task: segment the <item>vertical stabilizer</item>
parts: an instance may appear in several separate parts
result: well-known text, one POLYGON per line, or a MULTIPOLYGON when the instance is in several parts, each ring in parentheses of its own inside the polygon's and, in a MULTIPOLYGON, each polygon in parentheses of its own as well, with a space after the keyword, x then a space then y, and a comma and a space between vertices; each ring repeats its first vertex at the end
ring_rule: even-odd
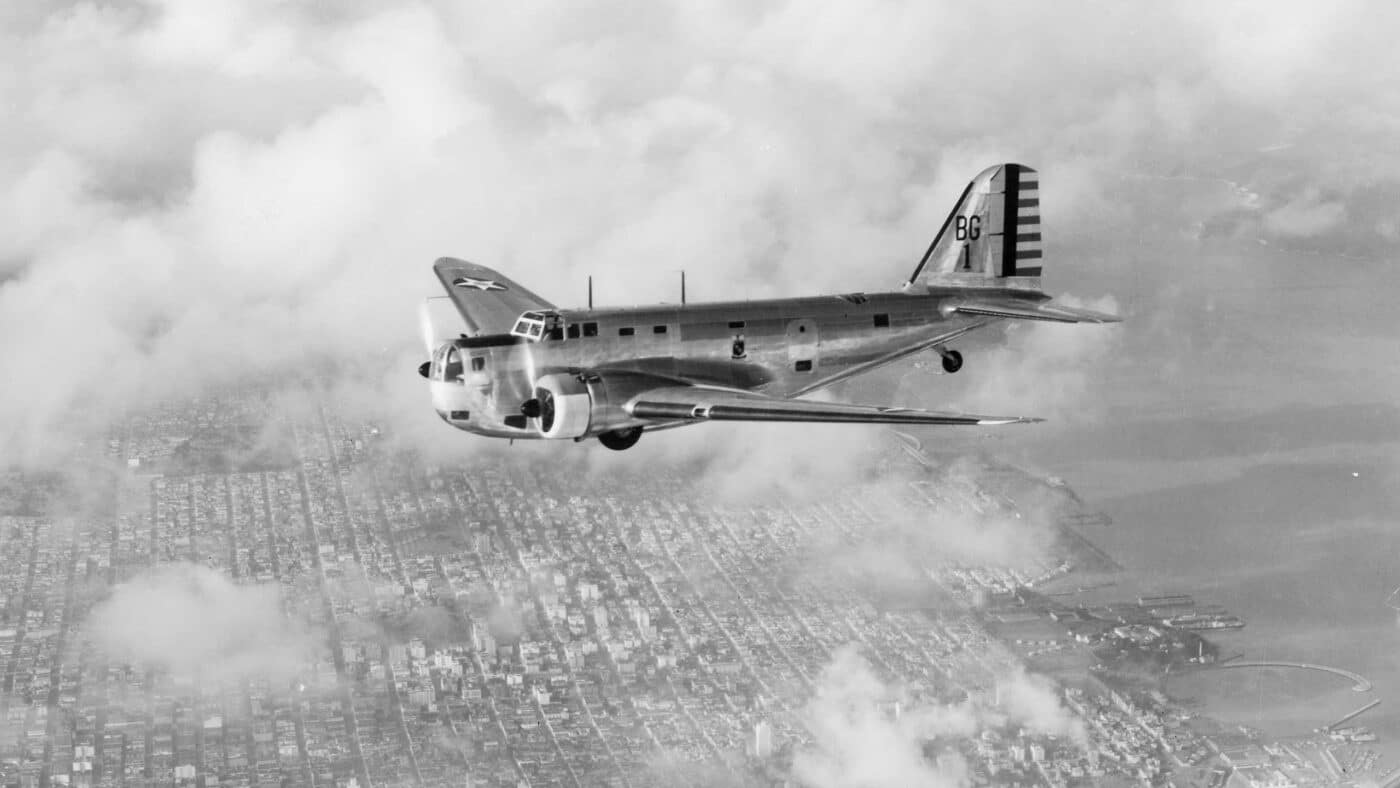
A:
POLYGON ((908 284, 970 286, 1039 289, 1042 269, 1042 247, 1040 221, 1039 176, 1035 170, 1020 164, 1007 163, 989 168, 978 174, 966 188, 909 280, 908 284))

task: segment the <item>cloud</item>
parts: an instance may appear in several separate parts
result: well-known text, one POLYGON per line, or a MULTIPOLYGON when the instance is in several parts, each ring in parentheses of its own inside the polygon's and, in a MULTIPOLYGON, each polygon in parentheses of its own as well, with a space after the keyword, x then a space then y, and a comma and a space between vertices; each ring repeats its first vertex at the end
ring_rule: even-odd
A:
POLYGON ((950 706, 912 701, 896 688, 888 687, 853 646, 837 650, 819 678, 819 687, 813 699, 801 710, 801 717, 812 735, 812 744, 794 754, 792 773, 802 784, 816 788, 847 786, 874 788, 915 785, 957 786, 970 784, 967 766, 960 758, 943 759, 942 764, 924 757, 923 742, 938 736, 969 737, 978 730, 978 717, 971 703, 950 706), (902 709, 898 716, 889 712, 882 705, 900 701, 902 709))
MULTIPOLYGON (((1102 376, 1099 368, 1112 360, 1122 341, 1121 327, 1031 322, 1009 324, 1005 329, 1005 341, 987 350, 968 357, 958 380, 964 387, 954 400, 962 410, 1000 415, 1034 416, 1071 423, 1093 420, 1101 415, 1100 411, 1085 405, 1097 401, 1092 387, 1102 376)), ((1064 297, 1062 303, 1110 313, 1119 313, 1118 302, 1111 295, 1093 300, 1064 297)))
MULTIPOLYGON (((872 503, 870 508, 877 514, 876 521, 861 526, 857 545, 846 544, 844 540, 833 540, 830 552, 813 555, 814 571, 818 576, 835 568, 852 574, 872 592, 921 592, 927 590, 926 568, 956 564, 1005 567, 1029 571, 1049 555, 1058 535, 1053 525, 1054 512, 1047 506, 1020 504, 1016 511, 1004 510, 984 500, 984 510, 976 511, 957 495, 933 505, 916 500, 907 508, 882 508, 877 502, 886 497, 907 497, 913 494, 905 481, 849 488, 872 503)), ((925 479, 931 489, 981 491, 981 472, 961 460, 925 479)))
POLYGON ((1034 733, 1066 738, 1081 748, 1088 747, 1088 735, 1084 722, 1075 716, 1064 706, 1051 680, 1041 675, 1018 671, 997 679, 997 694, 999 706, 1011 723, 1022 725, 1034 733))
MULTIPOLYGON (((1048 284, 1093 298, 1117 285, 1147 285, 1139 312, 1167 309, 1178 294, 1150 286, 1176 269, 1149 265, 1125 279, 1130 260, 1112 255, 1103 271, 1083 267, 1078 250, 1185 237, 1184 228, 1225 220, 1237 238, 1335 232, 1357 217, 1348 250, 1393 250, 1393 221, 1373 207, 1400 179, 1400 166, 1366 152, 1387 149, 1398 97, 1372 63, 1389 50, 1384 12, 1365 6, 1232 7, 1227 27, 1216 10, 1085 8, 1095 25, 1048 5, 895 4, 856 8, 655 5, 644 12, 605 1, 575 9, 364 1, 329 10, 218 0, 193 13, 178 2, 55 5, 4 17, 1 93, 13 122, 0 149, 0 335, 10 338, 0 356, 0 462, 51 458, 66 436, 85 433, 127 406, 261 376, 312 378, 313 359, 335 358, 337 383, 375 399, 424 446, 462 440, 410 411, 427 405, 415 378, 414 301, 437 290, 426 266, 444 253, 494 264, 561 304, 581 302, 585 275, 595 274, 601 303, 674 299, 675 269, 686 268, 697 300, 892 287, 906 273, 966 179, 991 162, 1014 159, 1038 166, 1045 179, 1048 284), (1124 181, 1128 175, 1227 179, 1258 199, 1249 202, 1194 186, 1124 181), (991 35, 1016 42, 985 58, 991 35)), ((1014 337, 1052 372, 1076 342, 1096 343, 1114 330, 1086 329, 1063 339, 1037 325, 1014 337)), ((1093 385, 1092 374, 1040 382, 1062 400, 1093 385)), ((790 431, 750 434, 750 439, 789 440, 790 431)), ((1034 399, 1026 389, 1002 400, 1015 406, 1034 399)), ((708 440, 738 442, 714 429, 708 440)))
POLYGON ((1084 725, 1064 707, 1049 679, 1020 672, 1001 677, 997 683, 999 704, 991 705, 976 697, 951 705, 911 694, 905 687, 882 680, 853 644, 837 649, 819 677, 815 696, 800 710, 800 716, 811 735, 811 743, 795 752, 791 773, 801 784, 815 788, 858 786, 865 788, 914 785, 963 786, 972 784, 968 763, 956 750, 946 749, 935 758, 927 755, 926 744, 939 740, 966 740, 983 731, 1017 726, 1034 735, 1064 737, 1080 748, 1089 743, 1084 725))
POLYGON ((1311 236, 1320 234, 1335 228, 1344 221, 1346 209, 1344 203, 1338 200, 1324 200, 1316 190, 1310 190, 1304 194, 1269 212, 1264 218, 1263 222, 1266 229, 1283 236, 1311 236))
POLYGON ((267 585, 238 585, 214 569, 194 564, 171 564, 145 572, 114 588, 110 596, 93 607, 83 625, 88 635, 113 658, 140 665, 163 668, 184 676, 199 675, 208 678, 255 676, 273 681, 291 680, 315 654, 318 635, 284 616, 278 587, 267 585))
MULTIPOLYGON (((493 264, 561 305, 579 304, 589 273, 604 304, 675 299, 676 269, 687 269, 692 299, 713 300, 894 287, 912 266, 968 177, 994 161, 1021 160, 1043 173, 1047 286, 1133 319, 1122 327, 1012 326, 1004 346, 970 357, 963 372, 893 398, 900 404, 1044 416, 1069 424, 1096 419, 1107 403, 1200 396, 1162 381, 1188 379, 1234 346, 1204 292, 1225 284, 1269 285, 1318 267, 1316 259, 1271 253, 1278 242, 1389 263, 1396 249, 1400 161, 1391 155, 1400 90, 1385 70, 1400 9, 1358 3, 1155 7, 900 2, 832 7, 595 2, 577 6, 366 0, 326 7, 257 0, 21 4, 0 14, 0 101, 8 110, 0 170, 0 465, 61 459, 68 440, 144 403, 253 380, 294 382, 353 416, 382 420, 391 439, 437 462, 475 455, 586 462, 594 472, 663 462, 690 469, 727 502, 820 494, 849 485, 886 439, 878 427, 711 425, 651 435, 621 456, 590 445, 506 446, 452 432, 433 415, 417 374, 416 300, 439 292, 427 266, 445 253, 493 264), (1102 392, 1104 366, 1131 363, 1141 372, 1121 392, 1102 392), (1269 260, 1237 252, 1267 239, 1269 260)), ((303 659, 308 638, 284 620, 274 588, 234 585, 210 570, 183 566, 136 577, 95 610, 87 625, 106 649, 161 666, 284 675, 303 659)), ((891 692, 853 655, 839 656, 827 695, 811 708, 824 727, 805 774, 881 780, 909 773, 953 785, 967 778, 955 760, 931 766, 916 757, 917 729, 866 714, 856 699, 891 692), (848 746, 843 732, 894 754, 886 764, 848 746)), ((841 559, 857 577, 894 586, 917 579, 921 555, 1014 563, 1043 553, 1046 528, 948 511, 923 522, 891 522, 841 559)), ((1035 729, 1075 737, 1037 679, 1007 677, 1004 713, 1035 729)), ((1258 294, 1234 296, 1229 309, 1293 345, 1296 315, 1258 294)), ((1248 395, 1220 385, 1217 403, 1297 391, 1265 353, 1248 395)), ((1388 322, 1366 342, 1337 348, 1337 366, 1365 369, 1394 342, 1388 322)), ((963 729, 958 707, 929 710, 928 729, 963 729)), ((517 632, 517 611, 507 605, 492 616, 499 633, 517 632)))

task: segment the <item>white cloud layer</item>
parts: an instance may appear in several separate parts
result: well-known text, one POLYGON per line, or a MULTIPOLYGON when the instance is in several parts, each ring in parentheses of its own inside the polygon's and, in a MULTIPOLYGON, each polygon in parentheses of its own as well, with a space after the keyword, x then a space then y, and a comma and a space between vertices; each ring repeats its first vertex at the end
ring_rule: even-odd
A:
POLYGON ((171 564, 143 573, 114 588, 112 595, 92 608, 83 624, 96 644, 113 658, 137 665, 165 668, 180 676, 210 679, 253 677, 274 681, 291 680, 314 654, 315 634, 285 618, 276 585, 236 585, 225 574, 197 564, 171 564))
POLYGON ((894 701, 908 702, 897 689, 886 686, 856 649, 848 647, 838 650, 820 678, 819 690, 803 711, 803 719, 812 734, 813 744, 794 755, 793 776, 803 784, 815 788, 841 787, 878 788, 913 785, 954 786, 969 784, 966 763, 960 759, 950 759, 941 764, 924 757, 923 742, 938 736, 971 737, 979 728, 977 711, 971 702, 950 706, 931 704, 914 706, 896 716, 884 708, 894 701))
MULTIPOLYGON (((1400 90, 1386 78, 1396 11, 1365 4, 1234 4, 1229 7, 922 3, 836 6, 591 3, 575 7, 369 0, 329 8, 265 1, 131 2, 32 5, 0 13, 0 95, 8 120, 0 148, 0 462, 43 456, 66 426, 104 420, 131 403, 269 372, 290 374, 327 355, 340 360, 342 373, 401 412, 424 404, 421 390, 382 382, 414 373, 414 301, 435 289, 427 264, 448 253, 499 266, 562 304, 581 300, 585 274, 596 274, 601 302, 673 298, 675 269, 688 268, 697 299, 892 286, 905 273, 966 178, 995 160, 1025 160, 1045 173, 1048 285, 1095 297, 1123 283, 1127 258, 1099 271, 1076 264, 1074 250, 1158 228, 1175 239, 1190 224, 1241 237, 1332 238, 1353 222, 1346 245, 1394 249, 1394 219, 1374 197, 1400 179, 1400 162, 1387 156, 1400 90), (1252 203, 1186 184, 1166 196, 1138 175, 1225 178, 1246 186, 1252 203)), ((1165 294, 1147 293, 1143 311, 1161 308, 1165 294)), ((1068 379, 1066 392, 1092 384, 1068 379)))
POLYGON ((998 706, 972 697, 959 704, 940 704, 911 696, 904 688, 886 683, 853 645, 838 649, 819 678, 817 692, 800 713, 813 741, 795 753, 792 774, 801 784, 815 788, 894 788, 898 786, 963 786, 972 784, 968 764, 957 752, 949 750, 930 758, 924 744, 939 739, 966 739, 990 728, 1011 731, 1018 726, 1030 734, 1066 737, 1081 748, 1089 741, 1083 724, 1063 706, 1052 683, 1046 678, 1020 673, 998 680, 998 706))

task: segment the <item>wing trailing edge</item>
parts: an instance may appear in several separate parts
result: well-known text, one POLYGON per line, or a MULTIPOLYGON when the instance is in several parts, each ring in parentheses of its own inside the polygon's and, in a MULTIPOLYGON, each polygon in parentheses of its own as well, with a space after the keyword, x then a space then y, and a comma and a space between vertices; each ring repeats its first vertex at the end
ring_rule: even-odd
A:
POLYGON ((1122 318, 1115 315, 1090 310, 1047 303, 981 303, 973 301, 957 304, 951 311, 962 314, 986 316, 1010 319, 1032 320, 1065 323, 1084 323, 1101 324, 1121 322, 1122 318))
POLYGON ((1043 419, 1014 416, 992 416, 921 410, 917 409, 778 399, 740 391, 678 386, 653 389, 637 396, 624 407, 632 416, 642 419, 689 422, 710 421, 843 423, 877 423, 881 424, 986 426, 1039 422, 1043 419))

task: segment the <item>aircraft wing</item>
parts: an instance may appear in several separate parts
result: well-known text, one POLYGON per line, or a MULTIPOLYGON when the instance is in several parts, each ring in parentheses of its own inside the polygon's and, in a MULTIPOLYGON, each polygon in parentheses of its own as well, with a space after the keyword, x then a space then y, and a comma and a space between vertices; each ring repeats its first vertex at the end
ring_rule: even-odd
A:
POLYGON ((533 310, 548 310, 554 308, 549 302, 490 268, 454 258, 444 257, 435 262, 434 271, 442 283, 473 335, 509 333, 522 312, 533 310))
POLYGON ((645 391, 631 399, 624 407, 633 417, 671 422, 690 423, 705 421, 885 423, 890 424, 962 425, 992 425, 1039 422, 1037 418, 987 416, 902 408, 781 399, 743 391, 699 386, 666 386, 645 391))
POLYGON ((1093 323, 1097 324, 1121 322, 1122 317, 1090 310, 1070 307, 1046 302, 1008 301, 986 301, 968 300, 960 303, 953 308, 954 312, 971 315, 977 315, 1013 319, 1035 320, 1065 323, 1093 323))

